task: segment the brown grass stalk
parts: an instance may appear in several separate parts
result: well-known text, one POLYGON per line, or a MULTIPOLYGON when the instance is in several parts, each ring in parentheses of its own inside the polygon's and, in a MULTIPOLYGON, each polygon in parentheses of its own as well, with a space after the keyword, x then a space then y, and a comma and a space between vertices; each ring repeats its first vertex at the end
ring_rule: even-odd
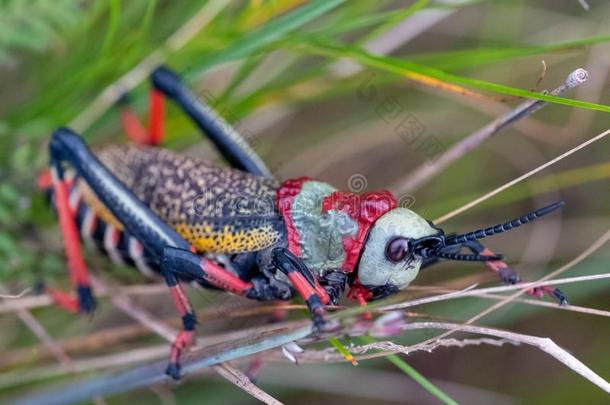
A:
MULTIPOLYGON (((422 165, 410 172, 406 178, 398 184, 391 188, 402 194, 413 192, 428 182, 454 162, 481 145, 481 144, 500 132, 518 121, 531 115, 549 104, 539 100, 528 100, 521 104, 513 110, 491 122, 487 125, 461 140, 446 151, 437 159, 432 163, 427 163, 422 165)), ((567 90, 575 87, 585 82, 588 77, 587 71, 583 69, 577 69, 570 74, 562 85, 553 90, 550 94, 554 95, 558 95, 567 90)))
POLYGON ((434 224, 440 224, 458 215, 479 204, 534 175, 543 170, 551 166, 569 156, 604 138, 610 134, 610 129, 609 129, 569 150, 553 159, 518 177, 474 200, 434 220, 434 224))
MULTIPOLYGON (((172 328, 154 318, 151 314, 135 305, 126 294, 111 294, 110 299, 113 304, 123 312, 170 343, 173 344, 178 332, 172 328)), ((281 403, 255 385, 240 371, 228 364, 220 363, 212 368, 223 377, 255 398, 265 403, 276 405, 281 403)), ((94 288, 108 288, 99 278, 91 277, 91 283, 94 288)))

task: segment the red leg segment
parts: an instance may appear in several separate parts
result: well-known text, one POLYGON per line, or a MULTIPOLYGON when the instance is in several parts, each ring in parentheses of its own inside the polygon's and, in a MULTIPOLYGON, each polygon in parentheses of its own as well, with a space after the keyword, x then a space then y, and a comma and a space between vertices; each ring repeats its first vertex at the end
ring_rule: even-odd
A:
POLYGON ((196 320, 195 314, 189 301, 178 281, 178 276, 185 277, 189 279, 204 281, 223 290, 240 295, 246 295, 253 287, 252 283, 246 282, 214 262, 187 250, 171 248, 166 248, 161 259, 161 270, 170 289, 176 307, 182 318, 183 324, 183 329, 178 335, 172 347, 167 373, 175 379, 180 378, 180 359, 184 350, 194 339, 196 320))
POLYGON ((60 178, 57 168, 53 167, 51 170, 54 192, 61 230, 64 240, 65 253, 67 258, 67 263, 72 284, 76 287, 79 297, 78 301, 74 298, 71 299, 67 294, 56 291, 51 291, 51 295, 54 297, 58 304, 67 309, 72 311, 75 309, 86 312, 93 310, 94 305, 89 284, 89 277, 87 269, 82 253, 78 230, 74 216, 69 204, 69 190, 67 182, 60 178))
POLYGON ((174 277, 170 277, 169 283, 176 283, 170 286, 171 293, 174 303, 180 314, 183 322, 183 328, 176 337, 172 345, 167 373, 174 379, 180 379, 180 363, 181 357, 184 351, 192 342, 195 336, 196 317, 190 303, 181 286, 174 277))
POLYGON ((149 137, 148 133, 146 129, 141 123, 138 117, 134 111, 127 105, 122 105, 120 109, 121 121, 124 130, 127 134, 131 141, 137 144, 149 144, 149 137))
MULTIPOLYGON (((500 277, 505 283, 513 285, 523 283, 523 282, 513 269, 508 266, 508 264, 501 260, 495 261, 486 261, 485 264, 493 271, 500 276, 500 277)), ((526 290, 529 296, 535 296, 542 299, 547 294, 551 297, 559 301, 560 305, 566 305, 568 302, 566 297, 561 290, 551 286, 540 286, 526 290)), ((487 256, 496 256, 495 253, 488 248, 484 248, 480 254, 487 256)))
POLYGON ((149 96, 149 106, 150 118, 149 127, 150 136, 149 143, 152 145, 158 145, 162 142, 164 133, 165 107, 165 96, 159 90, 151 89, 149 96))

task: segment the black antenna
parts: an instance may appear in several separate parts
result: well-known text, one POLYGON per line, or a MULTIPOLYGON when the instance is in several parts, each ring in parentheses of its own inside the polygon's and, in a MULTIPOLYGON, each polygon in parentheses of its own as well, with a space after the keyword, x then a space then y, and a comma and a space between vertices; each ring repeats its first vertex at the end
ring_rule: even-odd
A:
POLYGON ((468 254, 450 253, 436 252, 435 257, 441 258, 449 260, 462 261, 491 261, 502 260, 502 256, 487 256, 475 254, 468 254))
POLYGON ((486 237, 505 232, 529 222, 533 221, 554 211, 562 207, 566 203, 563 201, 558 201, 548 206, 541 208, 519 218, 514 219, 503 224, 499 224, 495 226, 470 232, 465 234, 449 236, 445 238, 445 246, 449 246, 461 244, 465 242, 481 239, 486 237))

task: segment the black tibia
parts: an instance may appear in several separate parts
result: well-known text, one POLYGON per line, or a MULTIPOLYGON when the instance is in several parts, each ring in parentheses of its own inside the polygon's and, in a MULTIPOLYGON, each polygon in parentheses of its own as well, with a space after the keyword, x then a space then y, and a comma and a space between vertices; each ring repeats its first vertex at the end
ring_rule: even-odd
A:
POLYGON ((272 251, 272 262, 275 267, 286 275, 295 289, 305 301, 311 313, 314 324, 314 329, 319 330, 324 329, 326 323, 325 314, 326 312, 320 295, 316 290, 315 280, 313 275, 301 259, 297 257, 286 248, 274 248, 272 251))
POLYGON ((183 83, 180 77, 174 72, 165 66, 161 66, 152 73, 151 80, 154 87, 176 102, 179 106, 212 141, 218 150, 229 163, 234 167, 259 176, 271 177, 269 170, 244 138, 216 112, 210 107, 200 102, 197 98, 183 83))
POLYGON ((347 274, 341 271, 335 270, 337 271, 330 271, 324 274, 321 279, 320 283, 325 290, 329 297, 329 304, 334 305, 338 304, 339 301, 343 295, 346 287, 347 281, 347 274))
POLYGON ((371 300, 378 300, 399 292, 400 291, 399 287, 391 284, 387 284, 382 286, 365 286, 367 290, 369 290, 372 294, 371 300))

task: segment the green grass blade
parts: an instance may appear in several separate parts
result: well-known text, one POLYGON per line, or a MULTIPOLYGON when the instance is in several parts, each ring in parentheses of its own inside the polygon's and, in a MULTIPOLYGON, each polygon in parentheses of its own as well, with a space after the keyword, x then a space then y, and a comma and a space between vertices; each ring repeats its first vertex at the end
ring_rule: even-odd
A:
POLYGON ((113 43, 117 33, 119 27, 120 21, 120 12, 121 4, 120 0, 111 0, 109 3, 109 19, 108 26, 105 37, 103 42, 101 54, 106 54, 110 49, 113 43))
POLYGON ((397 355, 392 354, 386 357, 393 364, 419 384, 431 394, 444 403, 450 405, 457 405, 458 403, 437 387, 416 370, 397 355))
POLYGON ((216 52, 212 55, 207 54, 190 61, 191 69, 184 74, 187 78, 196 73, 218 64, 242 58, 250 55, 260 50, 273 41, 279 40, 283 35, 294 30, 332 10, 338 6, 345 2, 345 0, 316 0, 305 5, 284 16, 270 22, 246 36, 236 41, 220 52, 216 52))
POLYGON ((434 68, 417 64, 406 60, 391 57, 374 55, 357 48, 347 45, 316 41, 298 45, 299 49, 314 54, 324 55, 334 58, 347 57, 369 67, 379 69, 406 76, 416 75, 450 84, 467 86, 473 88, 506 95, 541 100, 557 104, 605 112, 610 112, 610 106, 592 103, 539 93, 477 79, 470 78, 453 74, 434 68))
MULTIPOLYGON (((458 403, 431 382, 406 362, 397 355, 391 354, 384 357, 402 371, 423 387, 427 391, 442 402, 449 405, 458 405, 458 403)), ((359 339, 366 343, 370 343, 375 342, 373 338, 364 336, 359 339)))
POLYGON ((484 47, 463 50, 412 55, 410 60, 429 66, 433 66, 440 69, 455 70, 517 58, 556 52, 562 52, 581 49, 585 47, 610 42, 610 35, 596 36, 575 40, 549 44, 518 47, 511 46, 503 47, 484 47))
POLYGON ((157 6, 158 0, 150 0, 147 4, 143 19, 142 18, 142 23, 139 29, 138 36, 141 42, 141 46, 146 40, 149 34, 153 19, 157 6))
POLYGON ((346 360, 351 362, 354 366, 358 365, 358 363, 353 356, 345 346, 336 338, 329 338, 328 340, 335 349, 344 356, 346 360))

